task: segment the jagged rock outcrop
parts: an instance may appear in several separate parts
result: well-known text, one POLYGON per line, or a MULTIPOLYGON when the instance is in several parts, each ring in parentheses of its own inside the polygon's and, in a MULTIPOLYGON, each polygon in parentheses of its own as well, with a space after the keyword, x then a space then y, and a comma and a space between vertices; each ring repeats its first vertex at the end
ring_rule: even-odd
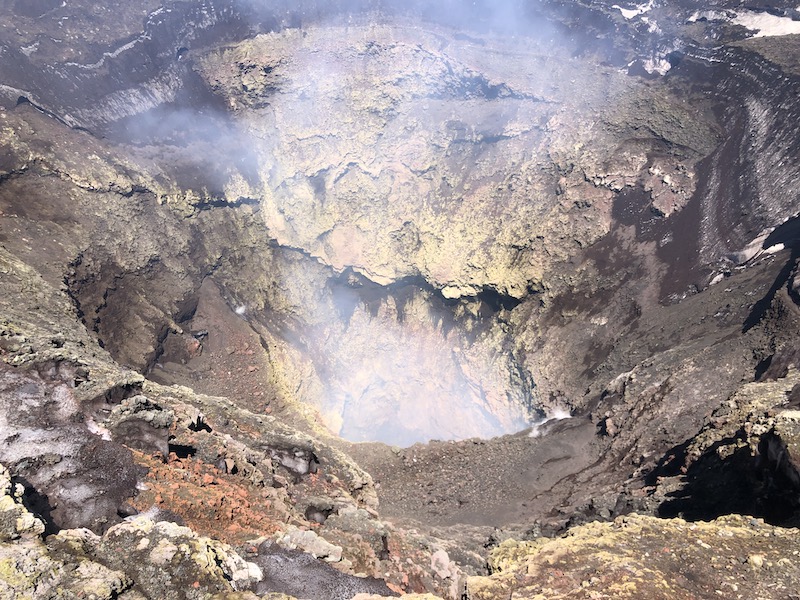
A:
POLYGON ((660 498, 659 513, 667 516, 679 514, 688 518, 709 518, 728 513, 755 513, 788 526, 796 526, 795 508, 800 504, 800 478, 796 461, 797 450, 798 416, 791 394, 799 379, 794 367, 786 376, 776 380, 752 383, 743 386, 725 403, 713 412, 703 429, 681 446, 674 449, 654 474, 655 493, 653 499, 660 498))
POLYGON ((0 520, 3 524, 0 553, 0 595, 7 598, 80 598, 88 595, 101 599, 123 598, 130 599, 173 597, 178 598, 208 598, 223 594, 231 598, 253 598, 251 594, 237 593, 261 578, 261 572, 255 564, 245 562, 227 545, 198 535, 189 529, 164 521, 156 523, 144 516, 113 526, 101 537, 86 529, 65 529, 43 540, 45 524, 28 511, 22 503, 25 491, 21 484, 13 483, 7 469, 0 466, 0 520))

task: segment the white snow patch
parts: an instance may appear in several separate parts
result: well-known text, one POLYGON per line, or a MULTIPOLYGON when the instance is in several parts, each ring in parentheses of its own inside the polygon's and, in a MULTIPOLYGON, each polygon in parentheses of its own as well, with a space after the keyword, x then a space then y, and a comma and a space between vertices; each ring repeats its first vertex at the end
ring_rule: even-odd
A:
POLYGON ((657 73, 663 76, 670 70, 672 66, 670 62, 664 58, 654 57, 642 62, 644 69, 649 73, 657 73))
POLYGON ((131 522, 137 519, 146 519, 156 521, 159 514, 160 510, 157 506, 153 505, 147 509, 135 515, 130 516, 125 518, 125 521, 131 522))
POLYGON ((645 13, 651 10, 654 4, 654 0, 650 0, 650 1, 644 4, 637 5, 634 9, 627 9, 615 4, 611 8, 618 9, 622 15, 627 21, 637 16, 645 13))
POLYGON ((247 311, 247 307, 245 305, 241 305, 236 307, 234 312, 238 315, 240 316, 244 315, 247 311))
POLYGON ((713 277, 709 283, 709 287, 710 286, 714 285, 720 282, 725 279, 725 274, 723 273, 719 273, 713 277))
POLYGON ((647 17, 642 17, 642 21, 648 25, 648 32, 657 34, 662 32, 656 21, 651 19, 647 17))
POLYGON ((729 254, 728 258, 739 266, 757 257, 763 253, 762 246, 770 232, 765 230, 742 249, 736 252, 729 254))
POLYGON ((727 20, 729 19, 729 14, 723 11, 707 10, 700 11, 695 11, 686 21, 690 23, 694 23, 700 20, 714 21, 727 20))
POLYGON ((39 42, 37 40, 36 42, 28 46, 21 47, 20 50, 23 54, 29 57, 38 50, 39 46, 39 42))
POLYGON ((784 250, 785 246, 783 243, 779 243, 766 248, 763 252, 763 253, 769 255, 774 254, 783 250, 784 250))
POLYGON ((100 437, 106 441, 111 441, 111 434, 109 430, 90 418, 87 418, 85 422, 89 432, 100 437))
POLYGON ((795 34, 800 34, 800 21, 795 21, 790 17, 781 17, 766 13, 761 13, 753 11, 742 11, 737 13, 732 22, 757 32, 751 37, 762 37, 779 36, 795 34))

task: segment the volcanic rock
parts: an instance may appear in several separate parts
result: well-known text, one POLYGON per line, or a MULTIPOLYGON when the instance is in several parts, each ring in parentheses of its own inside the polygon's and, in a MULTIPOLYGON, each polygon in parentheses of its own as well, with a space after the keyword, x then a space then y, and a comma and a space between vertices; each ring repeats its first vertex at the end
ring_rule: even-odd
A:
POLYGON ((318 2, 174 1, 102 6, 78 1, 10 3, 0 21, 0 436, 0 585, 8 596, 94 595, 99 598, 304 597, 415 597, 468 598, 624 595, 654 597, 784 597, 797 587, 793 556, 800 504, 798 457, 798 177, 800 101, 796 36, 754 36, 753 23, 791 21, 795 5, 651 3, 630 7, 598 2, 462 3, 318 2))
POLYGON ((492 553, 490 560, 491 576, 470 578, 468 585, 469 597, 479 600, 509 596, 531 598, 601 597, 610 594, 616 597, 670 598, 699 596, 703 597, 747 595, 774 597, 774 586, 790 591, 797 584, 798 572, 794 562, 788 558, 795 550, 797 531, 772 527, 759 520, 737 516, 724 517, 706 523, 690 523, 680 520, 665 520, 633 514, 618 518, 612 523, 594 523, 575 527, 566 537, 530 542, 505 541, 492 553), (772 571, 768 582, 755 572, 766 565, 772 571))

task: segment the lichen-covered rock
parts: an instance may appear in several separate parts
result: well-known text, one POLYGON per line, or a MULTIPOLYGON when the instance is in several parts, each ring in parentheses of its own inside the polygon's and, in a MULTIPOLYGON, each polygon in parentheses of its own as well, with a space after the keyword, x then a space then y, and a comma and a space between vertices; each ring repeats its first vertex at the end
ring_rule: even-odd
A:
POLYGON ((122 593, 131 588, 133 582, 122 571, 110 569, 99 563, 86 558, 68 557, 61 559, 52 557, 41 540, 0 544, 0 597, 29 600, 91 597, 101 600, 109 600, 121 597, 122 593))
POLYGON ((357 509, 351 506, 340 506, 326 518, 320 530, 320 534, 333 543, 343 548, 343 558, 350 563, 355 573, 369 575, 375 577, 382 575, 382 567, 381 558, 386 558, 388 541, 393 532, 391 528, 376 519, 364 509, 357 509))
POLYGON ((708 523, 688 523, 680 519, 660 519, 632 514, 618 518, 612 523, 591 523, 574 528, 564 537, 528 542, 506 541, 490 554, 491 576, 469 578, 467 595, 470 600, 487 600, 511 596, 522 599, 583 597, 648 598, 659 599, 705 597, 775 597, 775 586, 785 590, 795 589, 800 581, 800 569, 793 557, 797 551, 799 531, 769 526, 760 520, 737 516, 724 517, 708 523), (759 576, 763 569, 769 569, 769 577, 759 576))
POLYGON ((165 521, 155 522, 146 517, 139 517, 114 526, 101 536, 86 529, 64 529, 43 541, 44 525, 21 504, 22 486, 11 484, 8 471, 0 466, 0 524, 2 531, 0 542, 0 597, 36 600, 91 597, 98 599, 124 598, 131 600, 170 598, 205 599, 221 593, 225 598, 250 598, 248 594, 238 595, 234 592, 245 592, 263 577, 259 567, 242 559, 229 545, 197 535, 190 529, 165 521))
POLYGON ((300 549, 305 552, 310 554, 316 558, 321 558, 328 562, 337 562, 341 560, 342 556, 342 548, 329 543, 314 532, 310 530, 300 530, 295 527, 290 527, 277 540, 280 545, 289 549, 300 549))
POLYGON ((202 598, 211 593, 221 593, 233 590, 244 590, 260 579, 261 573, 257 566, 246 562, 226 544, 199 536, 190 529, 165 521, 155 522, 145 517, 137 517, 111 528, 103 537, 96 551, 97 557, 105 563, 128 572, 147 596, 151 597, 202 598))
POLYGON ((132 582, 122 571, 112 569, 87 557, 83 549, 96 545, 99 537, 87 530, 70 532, 66 530, 59 535, 66 539, 72 535, 71 553, 54 552, 41 541, 45 528, 44 523, 28 511, 22 503, 24 489, 21 484, 11 482, 9 471, 0 464, 0 597, 7 598, 36 600, 54 598, 77 598, 90 596, 100 600, 116 598, 131 587, 132 582))
POLYGON ((9 471, 2 465, 0 465, 0 543, 24 537, 35 537, 41 535, 44 531, 44 524, 26 509, 22 503, 24 488, 20 483, 12 483, 9 471))

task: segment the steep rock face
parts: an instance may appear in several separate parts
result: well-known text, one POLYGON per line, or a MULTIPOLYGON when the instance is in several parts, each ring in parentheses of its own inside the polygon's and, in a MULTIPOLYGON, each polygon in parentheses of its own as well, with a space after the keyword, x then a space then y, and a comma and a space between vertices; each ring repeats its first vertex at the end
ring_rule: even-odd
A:
POLYGON ((701 256, 708 264, 724 256, 740 264, 753 256, 776 225, 797 214, 798 191, 791 183, 798 178, 798 167, 791 157, 796 156, 800 142, 785 126, 800 110, 797 101, 797 79, 783 72, 781 67, 739 47, 729 47, 707 57, 724 65, 713 70, 716 96, 724 107, 720 120, 726 129, 726 142, 715 152, 707 166, 712 173, 703 191, 702 214, 709 218, 700 226, 701 256))
MULTIPOLYGON (((340 345, 312 359, 314 370, 333 373, 334 381, 320 377, 337 398, 317 401, 332 428, 352 439, 365 439, 356 431, 373 421, 345 422, 366 405, 417 407, 409 397, 440 397, 466 421, 440 430, 441 414, 420 413, 433 424, 427 436, 457 438, 519 429, 526 415, 512 407, 541 408, 543 399, 532 392, 541 360, 533 353, 515 352, 503 340, 513 336, 502 314, 536 291, 545 299, 556 282, 552 274, 579 247, 591 245, 611 229, 613 194, 629 188, 643 188, 651 195, 653 210, 665 216, 682 209, 694 191, 694 163, 711 148, 712 131, 672 97, 662 95, 612 69, 594 69, 541 41, 530 40, 510 46, 493 37, 489 42, 411 29, 355 26, 265 35, 199 58, 199 71, 249 127, 260 166, 261 211, 271 237, 339 271, 351 270, 371 283, 429 285, 446 299, 455 297, 455 321, 478 332, 478 343, 456 338, 438 327, 415 327, 413 303, 371 314, 367 322, 323 335, 340 345), (364 380, 351 360, 350 342, 389 368, 364 380), (454 381, 445 388, 411 385, 414 372, 424 381, 454 381), (491 412, 491 421, 468 415, 470 405, 491 412), (378 334, 383 348, 374 348, 367 339, 378 334), (401 321, 399 345, 392 320, 401 321), (482 374, 484 363, 500 376, 482 374), (581 142, 591 134, 591 147, 581 142), (447 374, 454 368, 465 376, 447 374), (566 71, 571 79, 554 75, 566 71)), ((313 312, 314 302, 292 302, 303 306, 299 334, 317 345, 320 334, 310 334, 331 311, 313 312)), ((382 436, 382 440, 403 443, 425 438, 425 432, 382 436)), ((368 315, 356 307, 353 316, 368 315)))
MULTIPOLYGON (((788 159, 798 141, 782 124, 798 108, 793 91, 797 78, 757 55, 733 46, 715 50, 691 50, 670 73, 672 87, 682 90, 708 116, 716 114, 722 143, 696 166, 695 192, 679 211, 667 212, 649 209, 655 196, 645 182, 635 183, 616 196, 614 203, 615 226, 604 240, 574 258, 573 264, 549 280, 556 292, 544 311, 535 305, 520 313, 521 338, 527 351, 553 355, 565 347, 570 360, 532 367, 532 374, 543 391, 591 400, 605 391, 594 386, 606 376, 628 372, 646 358, 657 360, 662 349, 680 347, 690 330, 692 338, 709 337, 699 345, 717 344, 717 333, 727 327, 732 335, 740 325, 751 336, 735 362, 755 368, 756 362, 748 359, 748 347, 758 347, 757 360, 771 343, 752 330, 793 267, 796 255, 783 249, 797 246, 792 223, 797 210, 797 189, 787 182, 795 180, 796 161, 788 159), (702 324, 704 315, 713 316, 717 326, 708 329, 689 326, 695 311, 702 324), (710 286, 718 284, 734 296, 727 301, 710 286), (679 302, 685 308, 673 317, 666 305, 679 302), (671 340, 657 340, 660 326, 671 340), (585 370, 574 370, 575 360, 582 360, 585 370), (742 65, 735 73, 726 67, 729 63, 742 65), (700 290, 707 292, 706 297, 690 300, 700 290), (583 350, 589 332, 590 352, 583 350), (749 301, 750 293, 763 301, 749 301), (592 380, 586 394, 587 377, 592 380)), ((738 375, 732 376, 722 397, 738 384, 738 375)), ((709 363, 703 362, 703 371, 710 373, 709 363)), ((740 344, 731 337, 725 345, 740 344)), ((729 368, 730 358, 719 362, 729 368)))
MULTIPOLYGON (((187 388, 165 388, 119 368, 82 328, 47 331, 59 324, 60 311, 72 312, 69 298, 19 263, 3 262, 4 288, 16 310, 6 313, 2 338, 4 396, 4 454, 14 475, 14 506, 24 502, 45 519, 50 533, 69 526, 90 527, 114 538, 106 544, 94 534, 62 530, 53 545, 66 539, 68 548, 56 557, 39 540, 14 542, 21 527, 39 535, 45 526, 9 504, 3 522, 15 526, 2 550, 11 570, 0 575, 1 585, 45 598, 77 560, 82 574, 68 585, 97 587, 99 597, 114 597, 130 590, 148 597, 203 597, 214 591, 231 593, 229 572, 216 572, 214 557, 199 566, 190 561, 177 564, 169 549, 194 544, 188 529, 161 522, 165 518, 184 520, 196 530, 237 543, 265 535, 282 537, 290 522, 308 529, 331 517, 324 536, 340 543, 337 566, 351 577, 354 572, 390 577, 394 585, 410 589, 448 589, 459 580, 435 581, 430 574, 431 539, 393 528, 375 519, 376 495, 371 478, 338 450, 300 433, 273 417, 251 413, 223 398, 198 396, 187 388), (156 525, 146 519, 132 529, 117 524, 123 517, 140 511, 159 519, 156 525), (132 558, 127 552, 154 544, 168 553, 152 559, 132 558), (137 532, 142 527, 145 535, 152 528, 156 537, 145 544, 137 532), (90 545, 75 547, 70 541, 76 534, 90 545), (175 579, 178 570, 191 582, 175 579), (399 560, 414 555, 412 563, 399 560), (170 456, 162 456, 164 444, 170 456)), ((199 548, 198 561, 210 552, 222 557, 219 543, 208 540, 211 550, 199 548)))
MULTIPOLYGON (((269 34, 209 53, 194 50, 180 55, 185 75, 205 78, 207 110, 158 98, 146 115, 131 90, 118 96, 129 107, 114 116, 116 131, 143 145, 157 139, 162 146, 126 149, 118 164, 131 160, 152 175, 116 182, 109 189, 147 190, 188 214, 215 202, 258 203, 266 230, 249 229, 253 245, 262 236, 296 249, 338 273, 351 270, 370 283, 419 286, 416 296, 433 308, 383 308, 379 320, 357 306, 365 297, 344 289, 359 327, 344 327, 339 297, 311 298, 267 275, 259 285, 228 286, 253 309, 265 306, 265 291, 276 286, 287 296, 269 304, 270 310, 291 305, 293 332, 306 348, 322 339, 345 341, 322 353, 299 352, 281 331, 273 333, 275 353, 286 376, 278 387, 294 389, 307 377, 302 399, 321 409, 330 428, 358 440, 367 421, 344 423, 367 404, 437 396, 463 414, 462 424, 446 429, 408 424, 407 431, 382 437, 402 444, 432 436, 490 435, 520 428, 530 411, 560 404, 581 405, 588 372, 607 367, 619 372, 634 365, 601 367, 591 355, 584 372, 550 359, 558 347, 581 356, 583 327, 567 335, 540 326, 538 302, 564 308, 576 296, 591 296, 576 303, 576 315, 594 311, 596 291, 623 286, 631 300, 591 316, 601 334, 593 345, 600 354, 621 339, 617 327, 609 337, 602 322, 628 322, 667 292, 677 298, 689 284, 686 273, 697 272, 697 286, 708 281, 693 258, 675 282, 675 265, 694 244, 668 237, 672 227, 693 226, 698 204, 703 218, 703 265, 712 265, 726 255, 737 257, 751 240, 714 245, 730 228, 720 201, 728 195, 715 181, 729 179, 713 165, 727 156, 723 147, 704 167, 715 173, 696 194, 698 160, 711 151, 716 135, 706 113, 686 111, 680 98, 609 68, 595 68, 569 56, 570 46, 551 30, 548 40, 508 43, 494 37, 474 38, 409 29, 361 25, 338 29, 311 28, 269 34), (632 257, 630 274, 645 272, 627 287, 625 276, 598 269, 589 253, 578 270, 563 267, 574 247, 592 244, 613 229, 609 239, 626 244, 632 257), (363 377, 354 347, 386 366, 377 377, 363 377), (510 329, 502 313, 537 291, 510 329), (439 325, 450 313, 466 315, 453 335, 439 325), (446 372, 443 386, 427 386, 433 372, 446 372), (436 307, 439 296, 461 298, 453 307, 436 307), (402 384, 406 373, 418 372, 420 385, 402 384), (478 331, 479 343, 457 333, 465 328, 478 331), (221 114, 226 106, 238 115, 239 125, 221 114), (627 230, 612 223, 636 226, 635 242, 627 230), (182 132, 188 122, 199 125, 197 133, 182 132), (421 326, 393 325, 407 317, 421 326), (383 337, 389 342, 370 347, 369 341, 383 337)), ((193 288, 224 259, 225 251, 202 258, 178 297, 144 308, 103 333, 103 340, 120 360, 137 368, 153 363, 172 320, 191 313, 193 288)), ((99 269, 110 260, 86 255, 78 259, 73 287, 80 287, 87 311, 112 316, 116 305, 149 295, 140 284, 99 269)), ((760 227, 786 217, 792 198, 768 205, 743 192, 760 227)), ((279 276, 325 287, 332 275, 298 261, 279 276)), ((186 278, 178 261, 162 276, 153 252, 144 252, 133 272, 151 278, 186 278)), ((208 234, 166 228, 160 237, 183 237, 194 264, 207 249, 188 246, 208 234)), ((179 18, 156 10, 132 48, 151 43, 153 23, 179 18)), ((763 115, 792 111, 789 102, 764 94, 747 102, 775 106, 763 115)), ((708 66, 708 70, 732 95, 742 78, 708 66)), ((207 6, 205 28, 242 16, 207 6)), ((733 128, 726 145, 737 144, 743 157, 751 154, 733 128)), ((93 78, 116 85, 113 73, 91 68, 93 78)), ((708 109, 730 100, 723 92, 699 105, 708 109)), ((252 260, 273 263, 267 252, 254 250, 252 260)), ((92 318, 89 326, 102 329, 103 317, 92 318)), ((129 49, 103 59, 112 64, 129 49)), ((348 288, 364 284, 348 276, 348 288)))
MULTIPOLYGON (((106 147, 97 143, 94 161, 66 164, 77 143, 90 142, 84 133, 71 133, 22 105, 5 134, 16 158, 23 156, 31 162, 9 172, 3 191, 3 246, 0 272, 5 300, 0 340, 4 393, 3 424, 4 456, 14 475, 27 484, 25 502, 46 519, 50 532, 67 527, 90 527, 101 533, 131 513, 151 511, 187 521, 194 529, 238 543, 264 535, 277 535, 291 523, 309 527, 330 515, 351 515, 336 527, 333 519, 326 536, 347 541, 338 566, 352 577, 354 572, 384 577, 394 571, 393 585, 419 590, 449 588, 454 582, 430 579, 430 539, 406 535, 375 520, 376 495, 371 478, 338 450, 294 429, 278 418, 248 411, 257 398, 252 389, 232 403, 222 398, 198 396, 186 388, 163 388, 115 362, 108 351, 144 370, 158 357, 160 335, 193 338, 175 322, 196 309, 199 291, 208 272, 220 274, 230 267, 233 278, 248 282, 248 292, 272 280, 260 277, 250 261, 263 268, 272 251, 262 244, 213 247, 217 240, 242 240, 249 207, 200 212, 197 217, 227 222, 195 246, 176 230, 149 230, 143 225, 158 212, 165 227, 177 226, 193 209, 179 198, 160 206, 156 195, 144 190, 122 192, 104 182, 118 173, 106 147), (42 133, 65 149, 62 154, 47 148, 28 153, 31 131, 42 133), (412 566, 386 554, 387 543, 406 556, 419 553, 412 566), (58 203, 38 202, 50 196, 33 194, 38 180, 40 193, 52 192, 58 203), (366 536, 377 527, 384 527, 385 537, 366 536), (94 245, 86 232, 101 228, 94 245), (157 238, 166 243, 152 254, 157 238)), ((233 309, 237 304, 227 289, 228 299, 219 298, 224 310, 258 338, 233 309)), ((311 417, 291 413, 283 415, 306 430, 316 429, 311 417)), ((169 568, 163 564, 157 572, 141 575, 158 585, 158 577, 169 578, 169 568)), ((140 577, 126 571, 124 582, 140 577)), ((151 591, 147 597, 172 596, 151 591)), ((273 389, 268 381, 260 391, 273 389)))
POLYGON ((33 103, 68 125, 95 130, 104 129, 117 120, 178 99, 187 79, 186 69, 178 61, 178 49, 197 43, 214 25, 235 25, 234 9, 221 3, 205 2, 139 3, 135 6, 120 2, 97 6, 90 2, 60 3, 55 2, 17 3, 13 12, 7 12, 0 23, 4 50, 11 60, 4 64, 2 94, 5 106, 13 106, 21 98, 33 103))
MULTIPOLYGON (((709 134, 700 123, 679 127, 694 120, 677 102, 664 97, 656 105, 649 89, 611 69, 591 69, 550 43, 546 48, 534 39, 508 48, 499 40, 473 42, 397 27, 353 27, 345 29, 329 28, 265 35, 202 58, 200 71, 263 142, 261 166, 266 196, 262 208, 269 230, 280 244, 300 248, 340 271, 348 267, 383 285, 409 276, 420 276, 448 297, 477 296, 484 288, 517 299, 543 287, 543 276, 555 262, 567 259, 572 249, 556 240, 569 239, 580 246, 590 245, 609 230, 612 192, 642 178, 648 154, 660 145, 693 149, 676 153, 659 168, 679 172, 704 152, 709 134), (660 136, 628 141, 637 121, 648 123, 660 136), (591 149, 579 143, 595 127, 591 149)), ((690 176, 668 178, 678 195, 665 211, 682 205, 693 190, 690 176)))
POLYGON ((799 497, 796 456, 797 414, 791 394, 798 381, 797 372, 793 369, 786 376, 774 381, 751 383, 742 387, 724 404, 714 411, 700 432, 682 446, 674 448, 650 479, 655 485, 654 499, 660 499, 659 514, 669 516, 678 514, 693 519, 706 519, 729 513, 757 512, 772 521, 796 527, 795 513, 799 497))

